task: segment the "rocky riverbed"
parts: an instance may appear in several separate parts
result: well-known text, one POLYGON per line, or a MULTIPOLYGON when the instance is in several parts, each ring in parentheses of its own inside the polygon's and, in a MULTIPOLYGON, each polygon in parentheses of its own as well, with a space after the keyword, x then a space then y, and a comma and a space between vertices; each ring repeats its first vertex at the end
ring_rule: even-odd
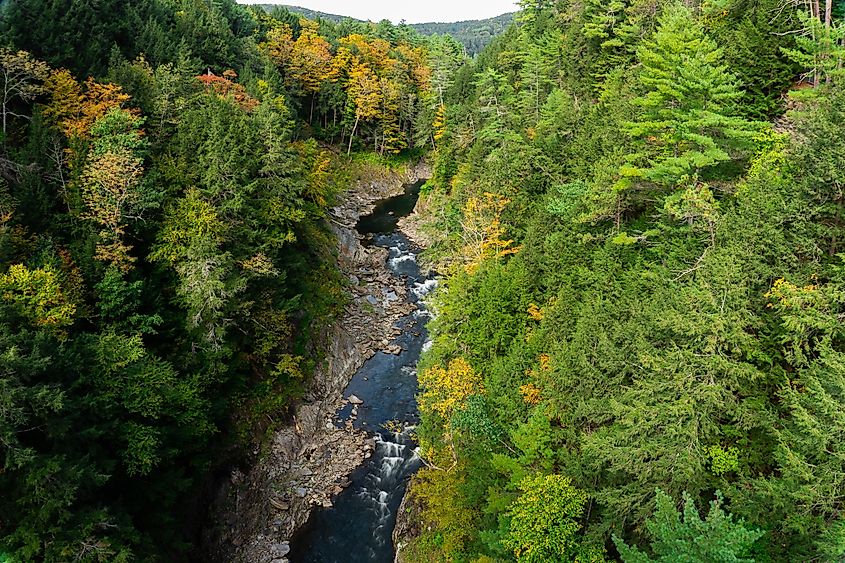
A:
POLYGON ((213 527, 207 532, 206 551, 208 559, 222 562, 285 563, 290 549, 289 541, 294 532, 306 523, 314 507, 330 507, 334 497, 349 485, 349 475, 374 453, 376 441, 354 426, 358 405, 357 396, 343 400, 343 392, 352 377, 364 363, 378 352, 397 354, 403 351, 391 341, 401 332, 396 323, 415 308, 406 298, 408 289, 401 279, 392 275, 386 266, 388 250, 374 246, 364 247, 355 227, 359 219, 372 211, 378 201, 403 193, 404 186, 430 176, 429 168, 422 162, 404 174, 391 173, 381 178, 360 182, 349 191, 331 214, 331 227, 338 241, 338 257, 340 268, 349 279, 349 301, 345 314, 326 332, 324 349, 326 358, 317 369, 304 398, 296 408, 291 424, 275 433, 265 453, 246 474, 236 470, 222 489, 215 504, 213 527), (334 415, 345 403, 351 403, 352 416, 342 424, 335 423, 334 415))

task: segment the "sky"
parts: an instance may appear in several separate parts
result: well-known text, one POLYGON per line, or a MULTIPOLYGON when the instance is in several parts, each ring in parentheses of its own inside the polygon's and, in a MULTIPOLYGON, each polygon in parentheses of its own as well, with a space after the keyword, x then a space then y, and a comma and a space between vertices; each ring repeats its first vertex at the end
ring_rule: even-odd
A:
POLYGON ((518 10, 517 2, 512 0, 304 0, 237 0, 243 3, 251 4, 258 3, 276 3, 294 5, 328 13, 353 17, 358 19, 378 21, 382 19, 387 19, 397 23, 404 19, 407 23, 452 22, 487 18, 518 10))

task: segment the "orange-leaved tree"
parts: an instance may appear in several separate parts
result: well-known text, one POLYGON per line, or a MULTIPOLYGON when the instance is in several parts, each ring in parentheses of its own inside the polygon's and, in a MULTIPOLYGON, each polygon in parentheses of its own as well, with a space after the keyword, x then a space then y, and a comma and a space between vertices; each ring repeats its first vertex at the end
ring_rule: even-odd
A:
POLYGON ((142 203, 141 180, 143 173, 143 161, 141 154, 146 146, 140 127, 143 121, 126 110, 114 109, 94 124, 91 131, 94 144, 81 178, 81 195, 84 205, 83 218, 91 221, 100 227, 99 237, 95 258, 114 265, 122 271, 128 271, 134 259, 129 255, 131 248, 124 240, 128 220, 138 218, 139 210, 142 203))

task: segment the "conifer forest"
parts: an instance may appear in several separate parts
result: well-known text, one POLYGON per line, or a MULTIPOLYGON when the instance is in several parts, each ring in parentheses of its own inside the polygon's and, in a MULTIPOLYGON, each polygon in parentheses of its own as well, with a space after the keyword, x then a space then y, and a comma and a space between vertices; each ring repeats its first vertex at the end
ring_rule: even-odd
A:
MULTIPOLYGON (((378 263, 413 261, 437 276, 418 292, 425 314, 422 354, 411 366, 413 422, 389 431, 328 424, 329 432, 363 432, 383 448, 382 435, 406 433, 413 462, 401 506, 383 510, 394 539, 387 562, 647 563, 845 562, 845 0, 528 0, 479 54, 446 34, 423 35, 409 24, 302 16, 294 8, 238 4, 233 0, 0 0, 0 563, 239 561, 250 563, 383 561, 363 552, 370 535, 350 538, 354 548, 332 558, 302 555, 294 534, 260 557, 219 555, 214 540, 240 546, 219 510, 220 484, 269 460, 279 432, 307 433, 301 407, 312 403, 326 366, 336 365, 332 330, 355 309, 377 317, 383 301, 405 300, 403 292, 362 300, 363 274, 349 274, 341 232, 350 192, 366 199, 368 187, 425 164, 407 233, 414 255, 377 254, 378 230, 353 236, 378 263)), ((300 487, 278 484, 260 510, 282 520, 300 487)), ((386 386, 372 398, 344 395, 355 416, 394 390, 386 386)), ((310 537, 329 538, 336 530, 319 528, 312 513, 310 537)))

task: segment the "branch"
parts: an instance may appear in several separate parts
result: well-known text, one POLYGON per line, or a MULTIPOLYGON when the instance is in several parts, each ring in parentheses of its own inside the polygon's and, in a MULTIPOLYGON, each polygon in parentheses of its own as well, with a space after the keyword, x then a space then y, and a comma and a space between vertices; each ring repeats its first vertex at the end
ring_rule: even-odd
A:
POLYGON ((710 251, 712 247, 708 247, 691 268, 688 269, 681 272, 673 281, 678 281, 684 277, 693 273, 697 271, 701 266, 704 259, 710 251))

